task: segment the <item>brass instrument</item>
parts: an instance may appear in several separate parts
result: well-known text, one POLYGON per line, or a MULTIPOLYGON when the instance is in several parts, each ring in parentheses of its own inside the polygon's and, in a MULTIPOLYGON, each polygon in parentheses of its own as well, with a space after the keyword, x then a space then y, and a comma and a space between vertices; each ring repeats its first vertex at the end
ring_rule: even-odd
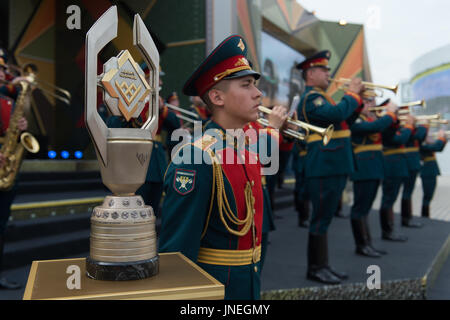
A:
MULTIPOLYGON (((294 137, 302 140, 309 135, 311 131, 317 133, 323 137, 323 145, 327 145, 331 139, 332 135, 334 131, 334 127, 332 124, 326 128, 316 126, 297 120, 291 119, 293 118, 288 118, 286 121, 290 124, 294 125, 306 131, 306 134, 304 135, 294 130, 290 129, 285 129, 285 133, 292 136, 295 132, 297 134, 301 134, 302 138, 298 137, 294 137)), ((272 112, 270 109, 263 106, 259 106, 258 109, 262 112, 268 114, 272 112)))
POLYGON ((5 164, 0 169, 0 190, 5 191, 11 189, 19 170, 25 150, 32 153, 37 153, 40 148, 38 141, 34 136, 27 132, 20 133, 18 126, 18 122, 23 116, 25 107, 29 98, 30 90, 30 84, 26 81, 19 81, 22 88, 16 102, 16 105, 10 119, 10 123, 5 135, 5 141, 0 150, 0 153, 5 157, 5 164))
POLYGON ((445 119, 433 119, 428 121, 432 125, 437 126, 441 125, 445 125, 449 124, 449 121, 445 119))
MULTIPOLYGON (((421 115, 415 116, 413 117, 417 120, 415 121, 426 121, 435 120, 439 120, 441 119, 441 115, 439 112, 438 114, 428 115, 421 115)), ((406 116, 399 116, 399 120, 405 120, 406 118, 406 116)))
MULTIPOLYGON (((389 90, 396 94, 398 90, 399 85, 393 86, 389 86, 376 84, 369 82, 362 81, 362 83, 367 90, 364 91, 363 96, 368 97, 374 97, 379 96, 373 91, 376 89, 384 89, 389 90)), ((331 78, 328 80, 337 84, 341 85, 341 89, 343 90, 348 87, 352 79, 342 78, 337 79, 331 78)))
POLYGON ((423 108, 424 109, 426 109, 427 105, 426 106, 426 102, 423 98, 422 100, 414 101, 404 104, 400 106, 399 107, 399 108, 403 108, 415 106, 419 106, 423 108))
MULTIPOLYGON (((32 85, 36 87, 43 92, 63 102, 70 106, 71 96, 70 92, 60 87, 54 85, 50 83, 43 80, 38 80, 36 75, 37 69, 34 65, 30 64, 25 65, 23 68, 13 65, 9 64, 8 68, 14 69, 16 71, 22 76, 30 79, 33 78, 32 85), (54 93, 53 90, 59 91, 59 94, 54 93), (32 77, 28 76, 32 75, 32 77)), ((3 81, 4 83, 11 84, 11 82, 3 81)))
POLYGON ((416 116, 415 115, 416 121, 432 121, 441 120, 441 114, 437 113, 439 114, 428 115, 424 115, 416 116))
MULTIPOLYGON (((437 138, 439 136, 439 132, 435 132, 429 135, 433 137, 433 138, 437 138)), ((447 139, 450 139, 450 130, 448 130, 444 132, 447 139)))
MULTIPOLYGON (((306 139, 306 135, 303 134, 294 130, 287 128, 283 131, 286 135, 300 140, 304 140, 306 139)), ((267 119, 263 118, 260 118, 256 121, 259 123, 263 125, 264 126, 268 126, 269 122, 267 119)))
POLYGON ((193 123, 196 121, 201 121, 199 118, 198 114, 195 113, 184 109, 180 107, 175 106, 168 103, 165 103, 165 104, 168 108, 179 112, 184 114, 185 115, 175 113, 178 118, 189 122, 193 123), (195 119, 193 119, 189 117, 193 117, 195 119))
MULTIPOLYGON (((411 111, 410 107, 415 106, 419 106, 425 109, 426 109, 426 104, 425 100, 417 100, 419 101, 415 101, 398 106, 398 110, 397 113, 400 114, 409 114, 412 112, 411 111)), ((377 106, 379 107, 375 107, 369 108, 369 111, 375 112, 378 117, 384 116, 384 112, 387 107, 388 106, 377 106)))

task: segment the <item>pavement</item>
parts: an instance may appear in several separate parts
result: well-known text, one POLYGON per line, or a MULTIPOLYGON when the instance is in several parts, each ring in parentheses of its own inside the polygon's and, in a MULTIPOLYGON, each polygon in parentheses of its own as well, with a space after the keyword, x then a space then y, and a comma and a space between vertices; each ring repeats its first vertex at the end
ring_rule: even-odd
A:
MULTIPOLYGON (((349 276, 348 280, 342 282, 343 285, 353 283, 366 283, 369 277, 368 268, 374 265, 380 268, 382 282, 404 279, 419 279, 425 276, 434 259, 449 236, 450 222, 430 219, 415 218, 426 225, 420 229, 413 229, 400 227, 401 216, 395 213, 395 225, 397 230, 408 237, 408 241, 404 243, 386 241, 381 239, 381 231, 378 212, 373 209, 369 216, 369 223, 375 247, 387 251, 388 255, 377 258, 371 258, 355 255, 355 247, 350 224, 350 219, 334 217, 328 232, 329 259, 330 265, 337 270, 346 272, 349 276)), ((268 248, 266 260, 262 275, 262 291, 273 290, 324 286, 306 278, 307 265, 306 254, 308 235, 308 229, 297 227, 297 214, 289 208, 276 212, 281 218, 275 220, 276 230, 270 233, 269 238, 270 243, 268 248)), ((450 299, 450 286, 437 286, 435 291, 429 291, 427 299, 450 299)), ((436 285, 447 282, 447 279, 441 277, 445 272, 446 267, 450 273, 450 266, 448 262, 443 268, 436 281, 436 285)), ((350 209, 348 206, 343 206, 343 213, 348 214, 350 209)))

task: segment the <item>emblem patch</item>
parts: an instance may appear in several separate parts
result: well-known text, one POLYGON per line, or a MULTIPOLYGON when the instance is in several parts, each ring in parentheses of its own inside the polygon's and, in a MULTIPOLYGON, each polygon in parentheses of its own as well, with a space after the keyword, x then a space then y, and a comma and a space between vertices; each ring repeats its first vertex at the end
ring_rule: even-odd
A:
POLYGON ((196 171, 194 170, 180 169, 176 169, 173 184, 174 189, 181 195, 185 195, 193 191, 195 185, 195 181, 196 171))
POLYGON ((313 102, 313 104, 317 107, 321 106, 325 103, 324 102, 322 97, 320 97, 316 98, 313 102))

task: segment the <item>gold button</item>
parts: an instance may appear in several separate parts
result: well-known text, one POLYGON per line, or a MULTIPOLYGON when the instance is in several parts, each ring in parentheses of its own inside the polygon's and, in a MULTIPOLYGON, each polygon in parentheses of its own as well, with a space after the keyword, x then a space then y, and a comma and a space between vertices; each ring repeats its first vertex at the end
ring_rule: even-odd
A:
POLYGON ((254 184, 254 180, 253 181, 252 179, 251 184, 253 187, 255 183, 254 184))
POLYGON ((155 144, 155 148, 158 148, 158 146, 159 145, 155 144))
POLYGON ((254 267, 255 272, 258 272, 258 268, 259 267, 255 266, 254 267))

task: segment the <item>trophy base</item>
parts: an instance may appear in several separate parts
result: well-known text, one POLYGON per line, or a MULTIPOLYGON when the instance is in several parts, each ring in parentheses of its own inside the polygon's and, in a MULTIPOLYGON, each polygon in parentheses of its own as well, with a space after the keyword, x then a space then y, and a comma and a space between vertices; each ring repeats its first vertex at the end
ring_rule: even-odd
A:
POLYGON ((97 280, 118 281, 140 280, 157 275, 159 271, 159 256, 157 255, 151 259, 133 262, 104 262, 96 261, 88 257, 86 260, 86 274, 89 278, 97 280))

